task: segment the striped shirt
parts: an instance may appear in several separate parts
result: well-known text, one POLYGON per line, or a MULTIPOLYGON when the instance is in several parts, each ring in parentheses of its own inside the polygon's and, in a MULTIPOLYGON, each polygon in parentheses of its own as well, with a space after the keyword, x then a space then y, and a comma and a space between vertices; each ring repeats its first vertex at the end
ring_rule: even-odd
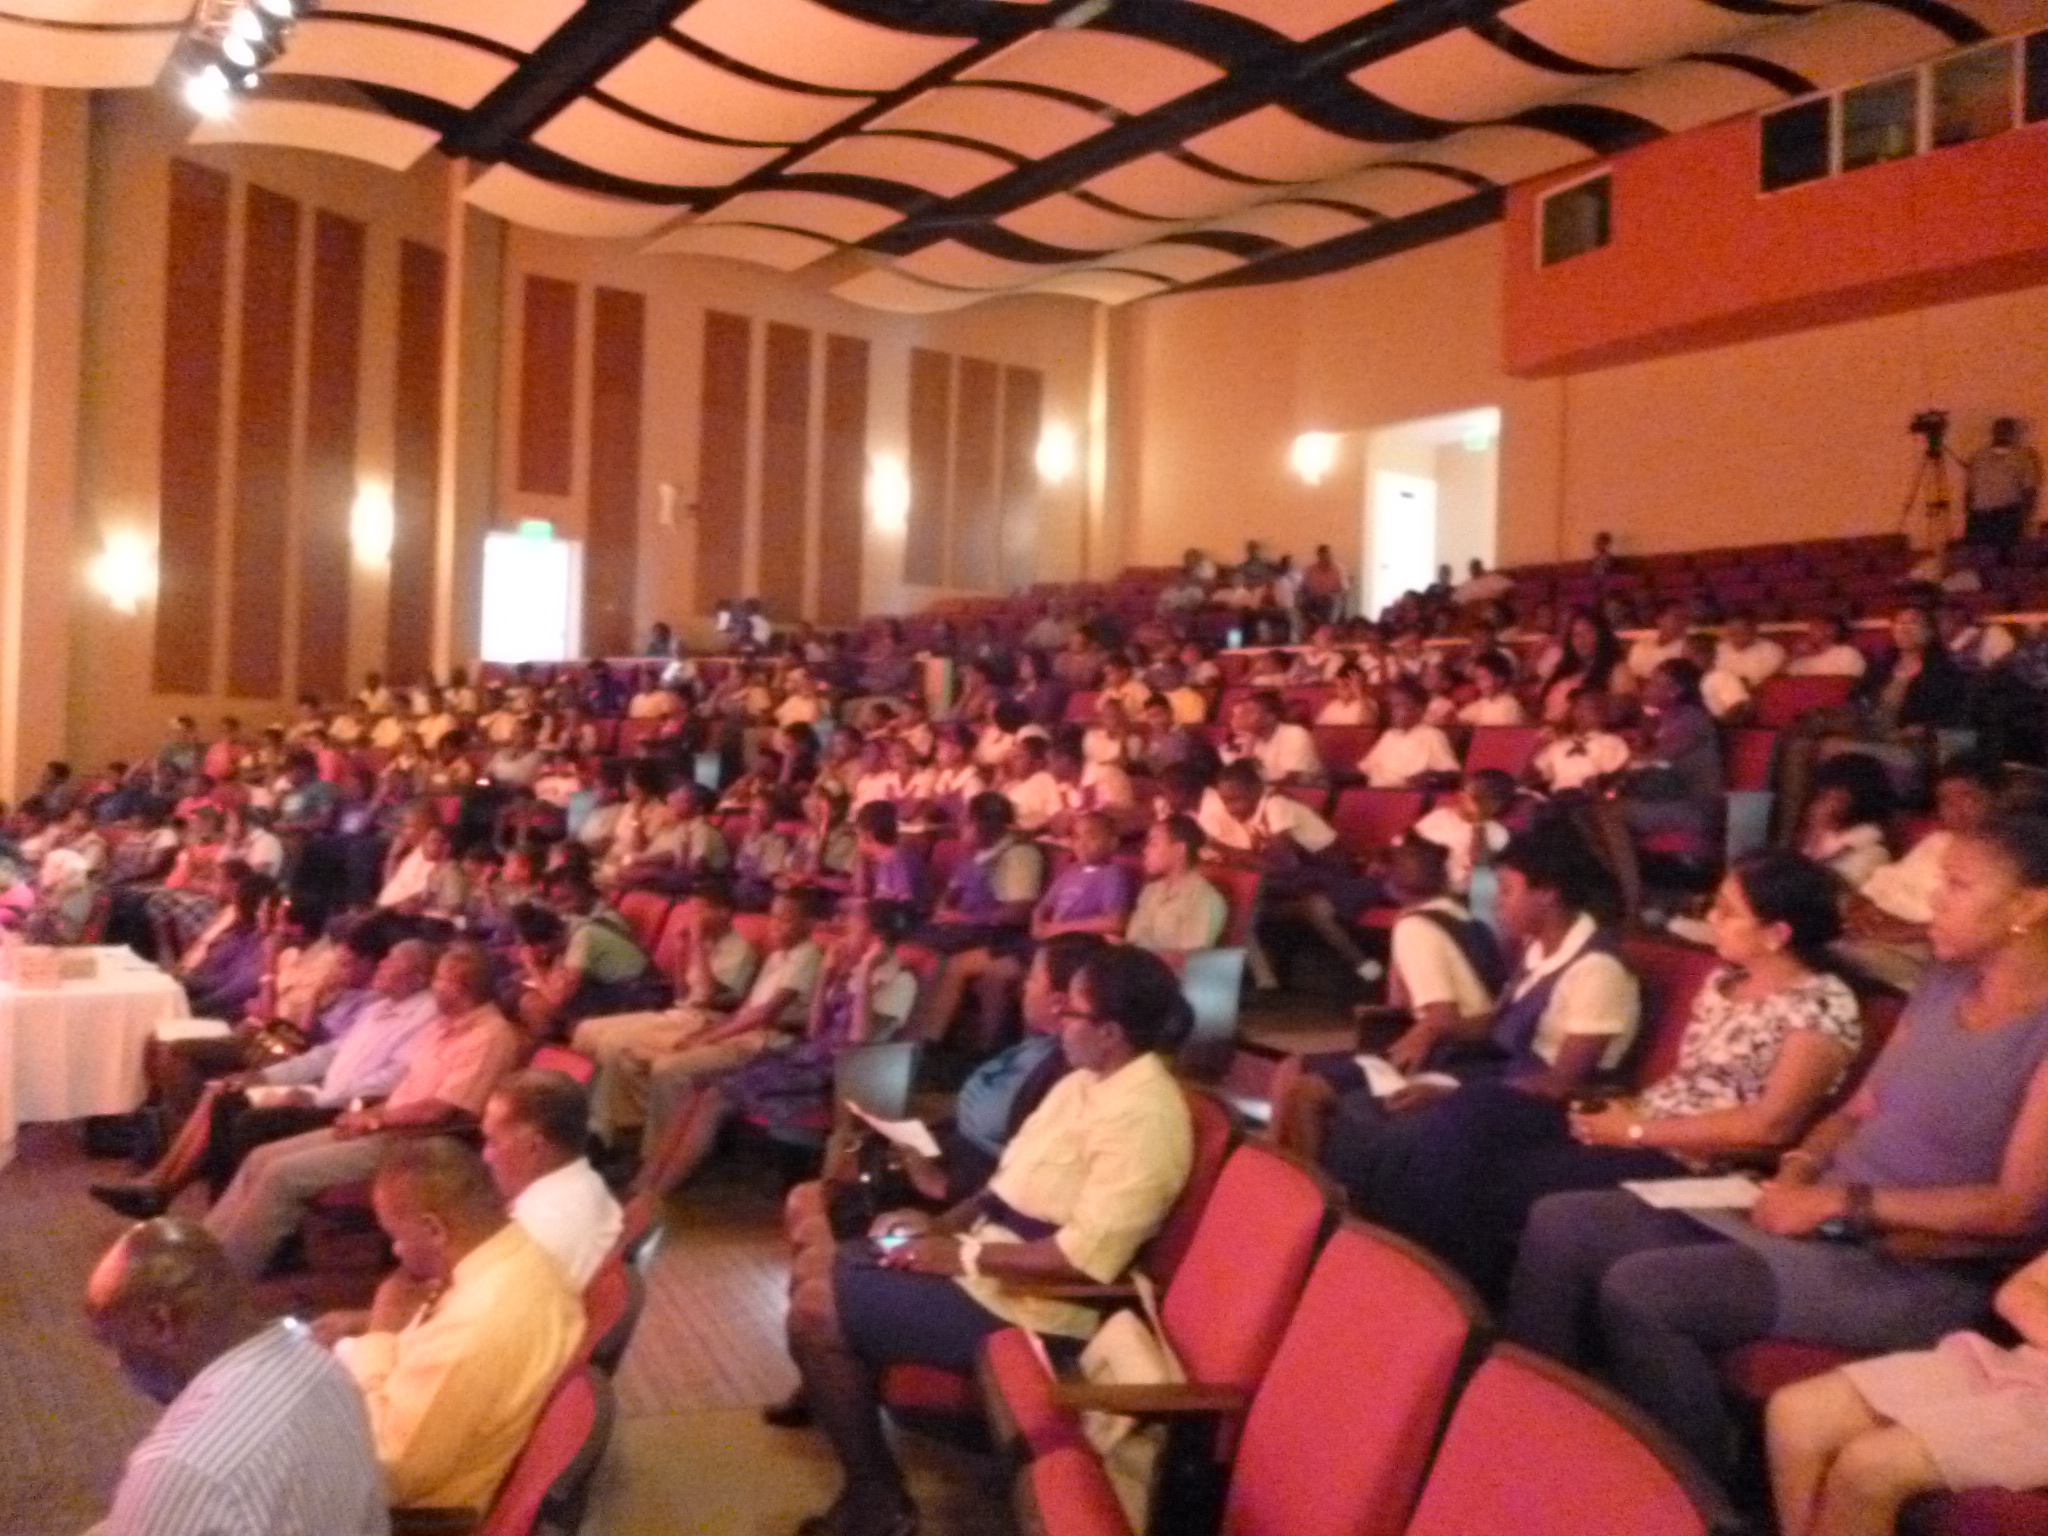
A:
POLYGON ((384 1485, 362 1396, 348 1372, 295 1321, 275 1323, 212 1362, 187 1385, 130 1458, 103 1531, 104 1536, 385 1536, 389 1528, 384 1485))

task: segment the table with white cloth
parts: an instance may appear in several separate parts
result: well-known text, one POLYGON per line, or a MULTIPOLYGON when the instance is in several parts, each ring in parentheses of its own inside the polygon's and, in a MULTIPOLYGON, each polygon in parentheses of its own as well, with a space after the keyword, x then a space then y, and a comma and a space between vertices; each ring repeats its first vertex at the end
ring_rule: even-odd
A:
POLYGON ((96 974, 89 979, 66 980, 54 987, 26 987, 0 982, 0 1167, 12 1160, 17 1125, 125 1113, 141 1105, 146 1089, 143 1067, 144 1046, 161 1020, 190 1014, 185 991, 172 977, 124 947, 99 947, 89 951, 96 958, 96 974))

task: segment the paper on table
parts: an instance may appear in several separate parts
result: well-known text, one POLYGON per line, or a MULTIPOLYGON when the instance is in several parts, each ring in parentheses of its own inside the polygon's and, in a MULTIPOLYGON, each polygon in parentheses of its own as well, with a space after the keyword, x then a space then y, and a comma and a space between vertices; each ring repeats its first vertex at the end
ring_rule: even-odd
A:
POLYGON ((1365 1053, 1354 1058, 1365 1075, 1367 1088, 1377 1097, 1388 1097, 1410 1086, 1439 1087, 1452 1091, 1461 1085, 1457 1079, 1441 1072, 1424 1072, 1411 1076, 1405 1075, 1382 1057, 1365 1053))
POLYGON ((1733 1174, 1719 1177, 1683 1177, 1622 1182, 1621 1186, 1654 1208, 1686 1210, 1747 1210, 1755 1204, 1760 1194, 1760 1186, 1748 1176, 1733 1174))
POLYGON ((848 1107, 854 1115, 893 1143, 907 1148, 925 1157, 935 1159, 941 1156, 940 1148, 924 1123, 916 1119, 897 1121, 887 1120, 876 1116, 849 1100, 848 1107))

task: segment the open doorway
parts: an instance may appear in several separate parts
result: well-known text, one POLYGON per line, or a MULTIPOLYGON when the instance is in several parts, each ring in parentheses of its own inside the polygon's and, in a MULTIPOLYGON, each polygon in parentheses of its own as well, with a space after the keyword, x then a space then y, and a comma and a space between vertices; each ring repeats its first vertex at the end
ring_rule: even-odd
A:
POLYGON ((1404 593, 1430 585, 1439 565, 1450 565, 1456 579, 1463 579, 1470 561, 1477 558, 1492 567, 1497 549, 1499 409, 1486 407, 1390 425, 1367 433, 1361 593, 1363 612, 1375 617, 1404 593))
POLYGON ((492 662, 557 661, 577 658, 581 643, 582 544, 554 538, 545 523, 517 533, 491 533, 484 540, 481 659, 492 662))

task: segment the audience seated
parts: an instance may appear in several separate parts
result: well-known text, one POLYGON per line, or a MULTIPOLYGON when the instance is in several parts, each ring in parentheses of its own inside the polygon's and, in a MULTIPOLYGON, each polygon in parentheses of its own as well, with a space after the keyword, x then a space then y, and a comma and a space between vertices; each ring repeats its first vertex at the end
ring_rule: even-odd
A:
POLYGON ((1656 1210, 1626 1192, 1572 1192, 1545 1197, 1533 1208, 1509 1292, 1509 1336, 1567 1361, 1593 1362, 1724 1479, 1732 1473, 1733 1435, 1713 1357, 1769 1334, 1866 1352, 1922 1348, 1978 1320, 1992 1297, 2000 1260, 2038 1247, 2048 1227, 2048 819, 2003 815, 1956 839, 1946 855, 1929 935, 1937 963, 1919 987, 1878 1063, 1855 1097, 1782 1157, 1777 1174, 1748 1214, 1656 1210))
POLYGON ((487 1099, 481 1118, 482 1155, 500 1194, 509 1202, 509 1217, 556 1261, 571 1290, 580 1293, 619 1240, 623 1225, 622 1209, 587 1158, 589 1102, 585 1088, 564 1073, 548 1070, 524 1070, 502 1080, 487 1099))
POLYGON ((439 958, 430 987, 439 1012, 410 1049, 404 1075, 381 1103, 349 1108, 325 1127, 255 1148, 205 1220, 238 1270, 253 1278, 264 1272, 278 1246, 294 1228, 307 1203, 324 1190, 366 1178, 393 1142, 442 1129, 474 1125, 491 1090, 511 1068, 523 1047, 519 1034, 491 1001, 487 958, 478 946, 458 942, 439 958))

